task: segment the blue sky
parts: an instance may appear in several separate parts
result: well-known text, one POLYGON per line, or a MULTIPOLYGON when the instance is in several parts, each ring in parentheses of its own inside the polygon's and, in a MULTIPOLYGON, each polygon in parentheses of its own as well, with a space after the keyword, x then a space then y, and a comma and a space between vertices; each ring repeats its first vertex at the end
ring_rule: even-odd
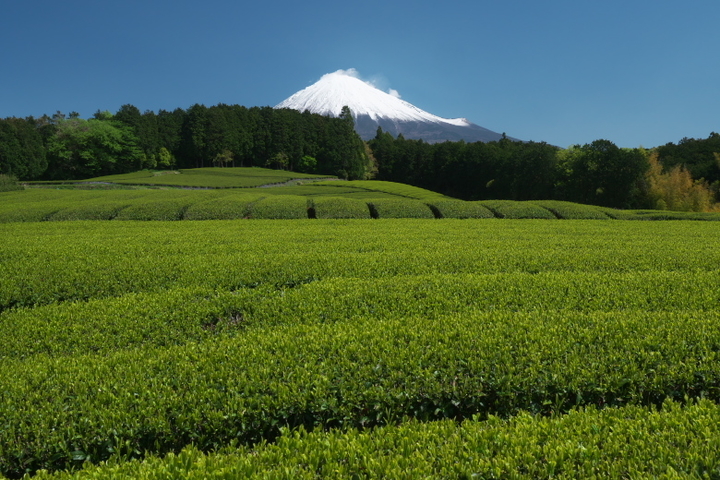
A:
POLYGON ((116 0, 19 1, 3 0, 0 31, 0 117, 76 111, 85 119, 99 109, 115 112, 124 104, 133 104, 143 111, 222 103, 255 106, 274 105, 332 71, 352 68, 384 89, 393 88, 408 102, 442 117, 464 117, 484 127, 525 140, 543 141, 561 146, 607 138, 622 147, 655 146, 689 137, 704 138, 720 128, 720 1, 714 0, 627 0, 381 1, 346 2, 321 0, 244 2, 213 0, 196 1, 116 0))

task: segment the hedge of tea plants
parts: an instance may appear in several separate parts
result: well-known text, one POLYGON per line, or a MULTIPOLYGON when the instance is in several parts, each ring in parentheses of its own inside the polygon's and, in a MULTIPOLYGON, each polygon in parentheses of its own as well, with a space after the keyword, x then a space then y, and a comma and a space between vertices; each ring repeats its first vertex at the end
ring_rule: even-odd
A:
POLYGON ((113 476, 115 471, 154 479, 180 468, 177 459, 197 474, 252 471, 259 476, 331 474, 341 465, 382 476, 444 476, 449 472, 503 476, 572 475, 629 476, 662 472, 712 476, 716 463, 704 447, 714 433, 686 428, 713 417, 720 394, 720 254, 717 222, 661 222, 434 219, 366 221, 344 220, 49 222, 17 222, 0 224, 0 472, 8 477, 81 468, 89 475, 113 476), (346 445, 355 460, 312 454, 314 441, 346 445), (285 458, 286 474, 269 467, 269 459, 285 458), (689 451, 691 462, 681 463, 673 450, 689 451), (443 451, 434 446, 444 438, 458 438, 443 451), (411 444, 425 456, 414 457, 401 446, 411 444), (113 464, 98 471, 91 464, 107 460, 113 464), (149 463, 126 462, 151 456, 149 463), (622 462, 611 452, 625 452, 622 462))
POLYGON ((720 408, 712 402, 702 401, 684 407, 668 401, 658 411, 635 407, 578 410, 564 416, 538 417, 523 413, 508 420, 492 417, 484 421, 468 420, 459 424, 450 420, 422 423, 414 421, 375 429, 308 433, 304 430, 286 431, 275 443, 229 449, 217 454, 205 454, 193 446, 163 458, 152 455, 143 462, 135 461, 124 462, 117 458, 101 466, 86 465, 84 469, 74 473, 51 474, 44 472, 35 477, 43 479, 85 479, 122 478, 163 480, 220 478, 305 479, 388 478, 405 479, 428 478, 553 478, 566 479, 589 478, 617 479, 632 478, 715 478, 720 468, 720 408))
MULTIPOLYGON (((30 189, 14 192, 0 192, 0 223, 81 220, 186 220, 334 218, 486 218, 565 220, 584 219, 659 220, 720 220, 720 213, 714 213, 620 210, 556 201, 516 201, 504 200, 469 202, 446 198, 430 192, 413 192, 413 188, 396 183, 378 190, 348 186, 351 182, 335 182, 267 188, 201 189, 151 189, 119 190, 30 189), (315 201, 324 206, 319 214, 312 206, 315 201), (369 211, 365 216, 363 208, 369 211)), ((370 183, 390 183, 366 181, 370 183)))

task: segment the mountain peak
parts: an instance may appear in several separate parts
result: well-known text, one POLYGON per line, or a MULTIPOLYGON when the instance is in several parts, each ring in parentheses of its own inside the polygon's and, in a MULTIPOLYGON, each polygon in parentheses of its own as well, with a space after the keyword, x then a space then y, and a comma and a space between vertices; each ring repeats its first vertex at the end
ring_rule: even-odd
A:
POLYGON ((464 118, 446 119, 427 112, 401 99, 396 91, 384 92, 373 85, 360 79, 356 69, 341 70, 323 75, 316 83, 296 93, 274 107, 287 108, 335 117, 339 116, 344 105, 349 107, 355 119, 356 129, 362 138, 366 140, 374 137, 378 126, 394 135, 402 134, 406 139, 422 139, 431 143, 449 140, 490 141, 500 139, 501 135, 473 124, 464 118))

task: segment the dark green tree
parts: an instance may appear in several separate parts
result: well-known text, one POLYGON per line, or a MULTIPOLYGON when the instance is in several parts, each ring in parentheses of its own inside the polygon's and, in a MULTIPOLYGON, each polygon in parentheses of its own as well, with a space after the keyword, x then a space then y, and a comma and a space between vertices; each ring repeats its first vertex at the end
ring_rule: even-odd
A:
POLYGON ((676 166, 681 166, 686 168, 695 180, 705 179, 708 183, 720 182, 720 165, 715 159, 715 154, 720 154, 720 134, 712 131, 707 139, 683 138, 678 144, 670 143, 663 146, 657 147, 659 161, 667 171, 676 166))
POLYGON ((206 129, 207 131, 207 114, 208 108, 200 104, 195 104, 188 109, 186 118, 181 131, 181 140, 178 159, 181 168, 200 168, 211 165, 212 159, 208 151, 206 129))
POLYGON ((47 170, 47 159, 42 137, 36 126, 34 119, 7 118, 0 121, 0 173, 14 176, 21 180, 32 180, 40 177, 47 170))
POLYGON ((636 149, 621 149, 610 141, 601 139, 582 146, 575 146, 559 154, 558 171, 557 196, 562 199, 583 203, 620 208, 627 208, 641 206, 643 196, 641 189, 644 175, 648 168, 647 160, 644 154, 636 149))

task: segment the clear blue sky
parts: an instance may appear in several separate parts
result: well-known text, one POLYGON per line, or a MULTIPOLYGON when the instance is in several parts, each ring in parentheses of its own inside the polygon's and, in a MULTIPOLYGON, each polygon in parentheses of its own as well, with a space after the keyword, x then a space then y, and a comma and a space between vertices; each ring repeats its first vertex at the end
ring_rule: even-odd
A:
POLYGON ((331 71, 354 68, 383 87, 397 90, 404 100, 442 117, 465 117, 481 126, 525 140, 546 141, 561 147, 606 138, 622 147, 655 146, 687 137, 703 138, 720 129, 720 0, 552 0, 340 1, 336 0, 264 1, 105 0, 29 1, 1 0, 0 34, 0 117, 76 111, 85 119, 98 110, 116 111, 126 102, 144 110, 187 108, 195 103, 273 106, 331 71))

